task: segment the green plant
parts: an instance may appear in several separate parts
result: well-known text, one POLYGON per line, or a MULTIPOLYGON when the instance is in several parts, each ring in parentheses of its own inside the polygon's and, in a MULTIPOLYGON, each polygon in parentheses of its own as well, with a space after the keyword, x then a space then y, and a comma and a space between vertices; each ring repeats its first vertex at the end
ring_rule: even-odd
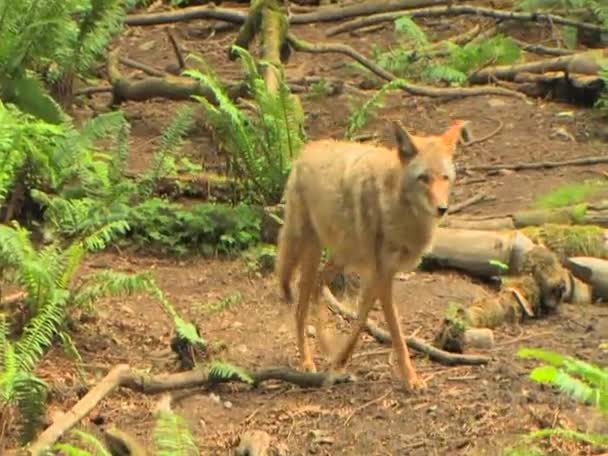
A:
POLYGON ((241 178, 250 190, 254 201, 263 204, 274 204, 280 201, 286 179, 290 170, 292 159, 297 156, 305 140, 303 129, 304 114, 298 99, 290 94, 288 87, 280 77, 277 93, 269 91, 251 55, 244 49, 233 46, 233 51, 240 56, 247 78, 247 84, 253 98, 253 115, 247 115, 244 110, 240 110, 228 96, 218 79, 209 71, 205 74, 195 70, 189 70, 185 74, 198 80, 211 90, 217 102, 216 106, 203 97, 195 97, 199 102, 205 114, 205 119, 219 141, 221 148, 227 152, 231 171, 241 178))
POLYGON ((181 205, 158 198, 152 198, 133 208, 128 219, 131 227, 130 238, 136 245, 150 247, 166 253, 184 254, 188 251, 202 253, 206 255, 218 254, 232 254, 259 243, 261 216, 259 211, 254 208, 244 205, 231 206, 223 204, 202 203, 186 208, 181 205))
MULTIPOLYGON (((0 316, 0 409, 8 410, 9 406, 16 406, 20 410, 23 442, 29 441, 37 430, 45 403, 46 385, 33 374, 34 368, 56 337, 60 338, 69 349, 77 354, 65 324, 70 308, 76 306, 90 308, 94 302, 105 296, 131 295, 144 292, 153 295, 172 319, 178 334, 192 343, 205 343, 198 335, 194 326, 179 316, 148 274, 129 275, 110 271, 105 271, 87 276, 77 286, 73 283, 80 264, 87 253, 102 250, 116 237, 123 234, 129 228, 125 222, 117 221, 106 225, 85 237, 76 239, 66 246, 56 242, 39 249, 35 248, 27 230, 15 223, 10 226, 0 224, 0 286, 13 285, 25 292, 25 324, 22 331, 19 327, 11 329, 6 317, 0 316), (22 332, 17 340, 11 340, 11 332, 22 332)), ((8 419, 10 412, 3 418, 8 419)))
POLYGON ((254 380, 246 370, 238 366, 232 365, 233 364, 217 361, 213 361, 209 367, 209 383, 228 381, 226 380, 236 379, 246 383, 253 384, 254 380))
MULTIPOLYGON (((596 22, 608 28, 608 4, 602 0, 521 0, 517 6, 517 9, 528 12, 546 11, 549 12, 557 12, 567 18, 592 22, 596 22)), ((567 47, 572 48, 576 48, 578 37, 578 28, 570 26, 561 26, 562 37, 567 47)))
MULTIPOLYGON (((604 415, 608 416, 608 370, 572 357, 541 349, 521 348, 517 355, 522 358, 530 358, 542 361, 544 364, 533 369, 529 376, 532 380, 539 383, 556 387, 561 391, 572 397, 576 400, 591 405, 604 415)), ((608 435, 584 433, 562 428, 553 429, 543 429, 531 433, 528 438, 538 438, 555 435, 567 438, 586 442, 593 445, 602 446, 608 445, 608 435)))
POLYGON ((533 204, 539 208, 558 208, 568 206, 572 206, 580 203, 584 203, 587 199, 600 192, 608 190, 608 183, 602 180, 588 180, 583 182, 573 183, 561 185, 554 190, 536 197, 533 204))
POLYGON ((481 42, 471 42, 461 46, 449 41, 431 44, 425 33, 410 16, 405 15, 395 20, 395 31, 399 43, 397 47, 387 50, 377 47, 373 48, 374 58, 380 66, 392 72, 398 76, 426 81, 439 82, 445 82, 455 86, 465 84, 471 74, 488 65, 514 64, 520 57, 520 49, 513 40, 503 35, 497 35, 481 42))
POLYGON ((49 122, 60 123, 64 115, 61 109, 49 95, 42 83, 43 78, 55 82, 61 79, 70 81, 74 75, 82 75, 86 73, 105 48, 112 35, 120 30, 127 5, 124 0, 22 0, 16 2, 3 0, 0 5, 0 99, 15 103, 23 110, 49 122))
MULTIPOLYGON (((154 443, 155 450, 153 454, 157 456, 195 456, 199 454, 196 444, 188 426, 184 419, 170 409, 160 411, 156 417, 152 436, 154 443)), ((75 437, 79 442, 78 447, 75 443, 59 443, 55 444, 53 449, 61 451, 66 456, 110 456, 110 452, 106 447, 94 434, 77 429, 73 429, 69 434, 70 437, 75 437)))
POLYGON ((356 131, 361 129, 368 123, 369 119, 372 115, 373 111, 378 109, 383 106, 384 97, 391 91, 399 89, 402 85, 404 81, 399 79, 396 79, 385 84, 377 91, 359 108, 352 109, 352 111, 349 117, 345 134, 345 139, 352 139, 356 131))
POLYGON ((231 308, 238 304, 242 299, 242 295, 238 292, 233 292, 222 298, 215 301, 210 302, 206 303, 201 306, 202 309, 205 314, 209 314, 223 311, 231 308))

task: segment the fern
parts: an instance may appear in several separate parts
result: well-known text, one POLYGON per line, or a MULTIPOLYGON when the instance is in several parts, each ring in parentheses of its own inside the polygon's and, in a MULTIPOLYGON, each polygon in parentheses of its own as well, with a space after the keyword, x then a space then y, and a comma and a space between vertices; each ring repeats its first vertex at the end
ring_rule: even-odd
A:
POLYGON ((398 89, 404 83, 399 78, 384 85, 358 109, 354 110, 349 117, 347 127, 345 134, 345 139, 351 139, 356 131, 361 129, 366 125, 373 110, 377 109, 382 106, 383 100, 388 92, 398 89))
POLYGON ((154 153, 154 162, 151 169, 144 176, 141 188, 142 196, 148 197, 158 179, 166 175, 172 175, 176 173, 175 156, 181 145, 183 137, 187 134, 194 124, 193 108, 189 106, 179 107, 171 123, 162 133, 159 144, 154 153))
POLYGON ((414 48, 420 48, 429 44, 428 38, 426 34, 415 22, 408 14, 399 18, 394 21, 395 30, 399 37, 400 38, 405 38, 411 40, 414 48))
POLYGON ((222 382, 236 379, 242 382, 253 384, 255 381, 249 373, 244 368, 227 363, 215 361, 210 364, 209 369, 209 380, 211 383, 218 382, 222 382))
POLYGON ((194 456, 200 454, 192 436, 183 418, 171 411, 161 411, 157 417, 153 433, 153 439, 155 444, 156 456, 194 456))
POLYGON ((517 355, 523 358, 532 358, 544 361, 546 365, 535 368, 529 376, 537 382, 553 385, 581 402, 591 403, 601 411, 608 414, 608 370, 600 368, 580 360, 556 353, 539 349, 521 349, 517 355))
MULTIPOLYGON (((608 370, 574 358, 557 353, 540 349, 521 348, 517 355, 522 358, 533 358, 546 363, 535 368, 530 374, 530 378, 538 383, 550 385, 558 388, 576 400, 584 403, 591 404, 601 413, 608 415, 608 370)), ((528 435, 529 440, 556 435, 572 440, 582 441, 597 446, 608 445, 608 435, 602 435, 578 432, 573 430, 561 428, 538 430, 528 435)))
POLYGON ((42 84, 42 76, 53 80, 79 73, 89 68, 105 48, 111 37, 121 26, 127 5, 124 0, 21 0, 17 2, 1 2, 0 11, 0 99, 16 103, 21 109, 49 122, 60 123, 65 116, 61 109, 50 96, 42 84))
POLYGON ((259 73, 252 57, 244 48, 232 47, 233 51, 239 56, 246 74, 246 80, 254 102, 254 113, 249 117, 232 102, 215 76, 209 72, 204 74, 195 70, 190 70, 185 73, 196 79, 203 85, 210 89, 218 104, 213 104, 203 97, 196 97, 203 109, 206 120, 220 142, 220 146, 228 153, 229 161, 234 173, 244 180, 256 202, 267 204, 277 203, 281 197, 292 159, 296 157, 304 141, 303 122, 304 116, 302 108, 297 98, 291 95, 287 86, 281 77, 277 93, 273 93, 268 90, 262 77, 259 73))

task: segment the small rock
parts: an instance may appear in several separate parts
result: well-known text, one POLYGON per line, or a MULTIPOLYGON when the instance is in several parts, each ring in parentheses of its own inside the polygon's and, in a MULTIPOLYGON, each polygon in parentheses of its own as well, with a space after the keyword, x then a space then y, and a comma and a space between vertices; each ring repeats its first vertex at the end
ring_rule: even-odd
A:
POLYGON ((214 402, 218 404, 221 402, 220 396, 214 393, 210 393, 209 396, 210 399, 214 402))
POLYGON ((316 329, 314 326, 310 325, 308 325, 307 328, 307 335, 311 337, 316 337, 316 329))
POLYGON ((234 406, 233 405, 230 401, 225 401, 223 405, 224 405, 225 408, 230 409, 234 406))
POLYGON ((241 328, 243 325, 244 324, 238 321, 234 321, 236 322, 233 322, 232 327, 235 329, 241 328))

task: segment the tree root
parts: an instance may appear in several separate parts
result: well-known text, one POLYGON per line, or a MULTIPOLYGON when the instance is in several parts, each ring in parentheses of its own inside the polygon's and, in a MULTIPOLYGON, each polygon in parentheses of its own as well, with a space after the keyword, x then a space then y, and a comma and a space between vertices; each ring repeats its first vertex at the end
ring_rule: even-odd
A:
MULTIPOLYGON (((114 367, 101 382, 96 385, 70 410, 64 414, 43 432, 39 436, 35 442, 26 450, 33 456, 42 455, 45 449, 49 448, 82 419, 90 413, 101 401, 118 387, 122 387, 146 394, 156 394, 164 392, 188 388, 194 388, 227 381, 240 380, 234 377, 223 379, 211 379, 208 372, 200 370, 154 376, 150 377, 133 371, 129 365, 123 364, 114 367)), ((303 388, 316 388, 353 381, 352 377, 347 374, 315 373, 301 372, 284 368, 273 368, 254 372, 247 372, 256 385, 267 380, 280 380, 297 385, 303 388)))
POLYGON ((400 11, 377 14, 346 22, 330 29, 326 32, 326 36, 333 36, 342 33, 348 32, 379 23, 392 21, 406 14, 413 18, 465 15, 471 15, 489 17, 501 20, 513 20, 572 26, 580 30, 586 30, 594 32, 603 32, 603 27, 593 24, 571 20, 557 15, 536 12, 534 13, 526 13, 506 11, 467 5, 456 5, 454 6, 438 7, 418 9, 411 10, 407 12, 400 11))
MULTIPOLYGON (((215 97, 211 90, 190 78, 167 75, 163 77, 152 77, 139 81, 130 81, 122 76, 118 68, 118 55, 119 49, 115 49, 108 54, 107 65, 108 78, 112 86, 112 93, 113 97, 111 105, 116 106, 126 101, 145 101, 157 97, 175 100, 192 100, 192 95, 198 95, 207 99, 212 103, 216 103, 215 97)), ((244 95, 247 89, 245 83, 231 83, 228 88, 228 93, 231 98, 237 98, 244 95)))
MULTIPOLYGON (((432 346, 420 339, 415 337, 406 337, 405 340, 408 347, 429 356, 432 360, 448 366, 461 365, 484 365, 490 362, 490 358, 486 356, 476 355, 463 355, 450 353, 432 346)), ((328 306, 333 312, 351 320, 357 320, 356 313, 345 309, 335 297, 331 291, 327 286, 323 286, 323 295, 328 302, 328 306)), ((372 323, 366 322, 366 330, 379 342, 383 344, 391 344, 391 339, 390 334, 372 323)))
MULTIPOLYGON (((341 43, 313 44, 297 38, 292 34, 288 34, 287 39, 292 48, 297 51, 322 54, 325 53, 340 53, 350 57, 381 78, 387 81, 392 81, 398 79, 395 75, 385 70, 365 57, 350 46, 341 43)), ((495 87, 463 88, 437 88, 412 84, 403 81, 399 86, 405 91, 413 95, 433 97, 451 97, 456 98, 469 96, 492 95, 499 95, 523 98, 526 96, 516 91, 495 87)))
POLYGON ((608 163, 608 156, 594 156, 570 160, 558 161, 535 162, 525 163, 504 164, 488 165, 469 166, 464 169, 474 171, 490 171, 511 170, 515 171, 526 170, 548 169, 569 166, 584 166, 604 163, 608 163))
MULTIPOLYGON (((348 6, 327 8, 307 13, 295 14, 290 17, 290 24, 308 24, 312 23, 337 21, 354 17, 365 16, 372 14, 447 4, 449 0, 390 0, 388 1, 366 2, 348 6)), ((127 16, 125 24, 131 26, 148 26, 200 19, 209 19, 220 20, 237 24, 243 24, 247 16, 245 12, 229 9, 205 6, 196 6, 168 12, 144 14, 136 14, 127 16)))
POLYGON ((469 83, 485 83, 497 79, 513 81, 518 73, 542 73, 552 71, 557 71, 588 75, 597 75, 601 67, 600 61, 608 57, 608 52, 604 50, 593 50, 554 58, 514 65, 504 65, 493 67, 487 67, 475 73, 469 77, 469 83))

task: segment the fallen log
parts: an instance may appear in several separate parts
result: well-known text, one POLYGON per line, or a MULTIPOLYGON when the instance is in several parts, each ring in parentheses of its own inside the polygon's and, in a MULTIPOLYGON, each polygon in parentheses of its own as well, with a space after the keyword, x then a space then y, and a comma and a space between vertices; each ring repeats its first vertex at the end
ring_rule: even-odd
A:
POLYGON ((432 250, 423 256, 420 269, 449 268, 461 270, 474 276, 486 278, 499 275, 505 271, 506 266, 508 273, 520 270, 526 255, 534 247, 534 243, 527 237, 518 231, 495 232, 475 230, 451 229, 439 227, 434 238, 432 250))
MULTIPOLYGON (((174 100, 193 100, 192 95, 204 97, 212 103, 217 104, 216 97, 209 88, 190 78, 175 76, 167 74, 164 78, 151 77, 138 81, 131 81, 123 77, 118 68, 119 54, 120 50, 117 48, 108 53, 107 64, 108 79, 112 87, 112 97, 111 106, 117 106, 126 101, 144 101, 156 98, 162 98, 174 100)), ((247 87, 245 83, 235 83, 228 86, 228 95, 233 99, 243 96, 247 93, 247 87)))
POLYGON ((493 81, 497 79, 510 81, 514 81, 517 74, 522 73, 542 73, 556 71, 568 73, 573 73, 585 75, 597 75, 605 62, 608 61, 608 50, 595 50, 564 56, 519 64, 488 67, 474 73, 468 79, 471 84, 484 84, 493 81))
POLYGON ((557 225, 594 225, 608 229, 608 201, 599 201, 595 203, 583 203, 576 205, 557 208, 524 210, 502 216, 477 218, 465 218, 449 217, 442 221, 441 227, 457 229, 475 229, 483 231, 490 230, 509 230, 550 224, 557 225))
POLYGON ((608 261, 604 259, 580 256, 568 258, 564 263, 565 267, 569 269, 576 278, 581 280, 590 285, 591 297, 593 303, 599 301, 608 302, 608 261))
POLYGON ((604 31, 602 26, 569 19, 556 15, 538 12, 531 13, 517 12, 464 5, 450 5, 445 7, 435 7, 411 10, 406 12, 402 11, 373 14, 366 17, 346 22, 330 29, 326 32, 326 36, 332 36, 381 23, 393 21, 402 16, 407 15, 413 18, 430 17, 438 17, 464 15, 471 15, 491 18, 503 21, 511 20, 527 22, 534 22, 551 25, 565 25, 574 27, 580 30, 587 30, 593 32, 600 32, 604 31))

